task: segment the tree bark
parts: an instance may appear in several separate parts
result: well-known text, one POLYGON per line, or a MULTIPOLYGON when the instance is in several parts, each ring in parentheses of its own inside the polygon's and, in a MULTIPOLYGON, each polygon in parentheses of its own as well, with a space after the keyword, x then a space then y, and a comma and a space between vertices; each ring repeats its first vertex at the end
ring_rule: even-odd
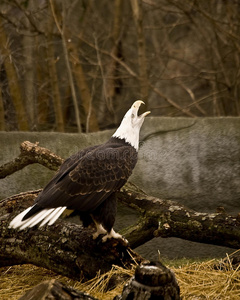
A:
MULTIPOLYGON (((99 129, 96 112, 95 108, 93 106, 92 101, 92 97, 86 78, 83 67, 78 57, 78 54, 77 49, 73 42, 68 44, 70 55, 70 59, 73 70, 74 78, 75 76, 77 86, 78 86, 81 98, 81 104, 84 112, 84 116, 82 122, 84 123, 86 130, 87 134, 89 132, 95 132, 99 130, 99 129)), ((80 49, 81 45, 80 40, 79 41, 78 46, 80 49)))
POLYGON ((4 109, 3 100, 2 93, 2 89, 0 85, 0 131, 4 131, 5 129, 5 124, 4 109))
MULTIPOLYGON (((100 102, 99 117, 102 123, 109 116, 109 111, 112 118, 116 119, 114 112, 114 108, 116 108, 117 98, 118 95, 117 90, 117 85, 121 82, 117 78, 119 77, 118 70, 119 65, 118 61, 113 58, 113 56, 118 58, 119 60, 123 60, 123 55, 121 47, 122 24, 123 16, 123 1, 119 0, 114 0, 114 6, 113 23, 111 35, 112 41, 111 49, 109 52, 111 53, 106 64, 105 80, 103 77, 103 88, 105 101, 100 102)), ((98 49, 95 50, 99 53, 98 49)))
POLYGON ((72 299, 83 300, 97 300, 97 299, 85 293, 72 288, 56 280, 48 280, 50 281, 45 281, 39 284, 22 296, 19 300, 45 300, 49 299, 56 300, 68 300, 72 299))
POLYGON ((0 202, 0 267, 4 266, 29 263, 49 269, 59 274, 78 280, 87 280, 96 276, 97 272, 105 273, 110 270, 113 264, 121 266, 130 267, 136 260, 139 264, 143 261, 142 257, 132 251, 125 241, 113 239, 104 243, 101 242, 101 238, 94 241, 92 237, 93 229, 85 229, 81 226, 62 220, 57 221, 54 225, 41 228, 36 227, 21 231, 8 228, 9 224, 13 217, 32 204, 40 191, 36 191, 24 193, 5 199, 0 202))
MULTIPOLYGON (((32 17, 28 16, 30 17, 23 18, 22 22, 23 22, 24 26, 30 34, 23 35, 22 39, 23 49, 24 68, 23 83, 23 97, 25 106, 29 121, 30 130, 34 130, 37 124, 36 122, 37 118, 36 103, 36 99, 35 94, 36 96, 35 84, 36 80, 35 75, 35 71, 36 67, 35 64, 37 60, 36 57, 36 53, 34 49, 36 42, 36 37, 31 35, 31 30, 34 23, 30 21, 32 17)), ((25 15, 30 11, 34 11, 38 9, 38 3, 33 1, 29 1, 26 5, 25 9, 27 10, 23 9, 25 15)))
POLYGON ((46 35, 45 33, 46 45, 46 49, 48 58, 47 62, 48 64, 49 76, 52 93, 52 98, 55 114, 55 119, 56 127, 57 131, 62 132, 64 132, 64 121, 62 105, 61 101, 61 97, 59 89, 59 83, 57 71, 56 66, 56 62, 54 44, 53 28, 54 22, 53 24, 53 19, 50 15, 51 13, 51 9, 49 5, 49 10, 48 27, 48 31, 46 35))
POLYGON ((165 267, 162 263, 158 262, 148 262, 136 267, 135 275, 124 287, 121 296, 114 297, 114 300, 128 300, 130 299, 134 300, 157 299, 161 299, 166 300, 170 299, 175 300, 180 300, 180 289, 174 274, 171 270, 165 267))
POLYGON ((146 105, 146 109, 148 109, 148 90, 149 86, 148 83, 147 66, 145 38, 144 34, 143 21, 143 19, 142 0, 131 0, 131 3, 132 9, 137 31, 138 55, 139 77, 140 85, 140 89, 141 99, 143 99, 146 105))
POLYGON ((3 22, 0 17, 0 28, 1 32, 0 37, 0 48, 1 54, 4 59, 3 58, 3 63, 6 71, 8 82, 9 91, 16 113, 16 114, 18 125, 19 130, 25 131, 29 130, 28 119, 23 100, 17 72, 14 65, 11 51, 10 47, 10 43, 6 34, 3 24, 2 25, 3 22))
POLYGON ((50 169, 51 170, 57 170, 62 163, 63 163, 63 159, 50 151, 48 149, 41 147, 38 146, 38 143, 34 144, 27 141, 24 141, 20 146, 20 155, 13 160, 1 166, 0 167, 0 179, 4 178, 8 176, 30 164, 37 163, 41 164, 50 169))
POLYGON ((63 7, 62 12, 63 16, 62 17, 62 28, 60 27, 60 23, 58 20, 55 10, 54 5, 52 0, 50 0, 50 5, 53 17, 54 20, 61 37, 63 50, 63 53, 65 61, 69 83, 71 91, 73 102, 75 113, 75 115, 78 131, 80 134, 82 131, 81 124, 80 115, 77 97, 72 71, 70 62, 69 57, 69 55, 65 33, 66 29, 66 23, 65 25, 66 19, 66 10, 65 3, 63 0, 62 2, 63 7))
POLYGON ((133 249, 150 240, 155 237, 160 237, 164 238, 171 237, 176 237, 192 241, 224 246, 237 249, 240 249, 240 213, 236 216, 231 216, 224 212, 214 213, 205 213, 197 212, 184 206, 177 202, 159 199, 145 194, 138 189, 125 184, 125 186, 116 194, 119 201, 128 206, 138 210, 140 213, 140 217, 137 223, 125 229, 121 232, 128 240, 133 249))

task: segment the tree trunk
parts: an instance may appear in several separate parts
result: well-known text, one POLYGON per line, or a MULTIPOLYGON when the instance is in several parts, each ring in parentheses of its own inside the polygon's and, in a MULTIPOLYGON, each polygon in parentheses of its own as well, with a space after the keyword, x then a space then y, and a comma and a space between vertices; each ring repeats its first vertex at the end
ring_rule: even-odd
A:
MULTIPOLYGON (((35 70, 36 68, 35 63, 37 60, 35 54, 34 48, 36 43, 36 37, 31 35, 32 24, 29 18, 22 20, 22 21, 29 34, 23 35, 22 40, 23 48, 24 70, 23 91, 25 107, 28 115, 29 121, 30 130, 36 130, 37 120, 36 104, 35 81, 36 83, 35 76, 35 70)), ((26 3, 27 11, 34 11, 38 9, 38 4, 34 1, 30 1, 26 3)))
MULTIPOLYGON (((84 117, 82 121, 85 125, 87 134, 89 132, 94 132, 99 130, 98 122, 96 114, 96 111, 92 104, 92 96, 91 94, 86 80, 84 71, 80 61, 78 57, 78 52, 76 47, 74 43, 69 43, 68 47, 71 54, 70 59, 76 81, 76 83, 78 86, 81 97, 81 104, 83 108, 84 112, 84 117)), ((78 46, 79 48, 81 45, 80 40, 78 46)))
POLYGON ((15 67, 14 67, 12 55, 8 38, 6 35, 5 30, 2 24, 1 23, 1 17, 0 19, 0 28, 1 32, 0 37, 0 45, 1 55, 4 57, 3 62, 7 76, 10 95, 14 106, 15 108, 18 124, 18 129, 24 131, 29 130, 29 128, 26 111, 24 105, 21 91, 18 78, 15 67))
MULTIPOLYGON (((54 39, 52 34, 53 30, 53 24, 54 26, 53 19, 50 17, 48 19, 48 32, 45 36, 46 40, 46 48, 47 52, 48 60, 47 59, 50 80, 52 93, 52 99, 54 107, 55 115, 56 130, 60 132, 64 132, 64 123, 63 112, 60 93, 58 83, 58 79, 56 67, 56 63, 54 47, 54 39)), ((49 10, 49 15, 50 15, 51 11, 50 7, 49 10)))
POLYGON ((69 55, 66 38, 66 23, 65 25, 66 19, 66 10, 65 3, 63 0, 62 3, 63 7, 62 12, 62 28, 60 27, 60 23, 58 20, 55 10, 54 5, 52 0, 50 0, 50 6, 54 21, 59 32, 61 37, 62 45, 63 49, 63 53, 65 61, 68 78, 71 91, 71 96, 72 96, 75 113, 75 115, 77 126, 78 132, 80 133, 82 132, 79 108, 76 91, 74 83, 74 80, 72 72, 71 65, 69 59, 69 55))
MULTIPOLYGON (((47 69, 47 67, 45 73, 42 69, 42 64, 36 64, 36 80, 39 86, 36 96, 36 101, 37 121, 36 119, 37 125, 37 131, 49 130, 50 126, 52 127, 53 126, 49 124, 49 120, 51 104, 50 105, 51 100, 49 96, 49 94, 53 94, 50 92, 51 88, 49 74, 46 74, 47 69)), ((43 57, 47 57, 47 51, 46 47, 41 47, 43 43, 46 43, 46 40, 43 42, 44 37, 40 36, 36 36, 35 39, 36 44, 36 48, 39 49, 39 52, 36 54, 38 58, 40 56, 40 52, 43 57)))
POLYGON ((143 19, 142 0, 131 0, 132 9, 137 31, 138 53, 138 61, 140 85, 140 91, 141 99, 143 99, 146 105, 146 109, 148 109, 148 90, 149 86, 148 83, 147 66, 145 38, 144 34, 143 21, 143 19))
MULTIPOLYGON (((114 0, 114 13, 112 30, 111 34, 112 40, 112 44, 110 52, 111 54, 106 65, 106 72, 105 80, 103 77, 103 82, 104 96, 105 100, 100 103, 99 115, 100 121, 104 123, 104 121, 108 116, 110 111, 111 118, 112 116, 116 119, 114 112, 114 108, 116 108, 116 103, 118 102, 116 98, 118 96, 116 92, 117 88, 117 83, 118 71, 119 63, 112 57, 116 57, 119 59, 123 59, 122 55, 121 42, 122 27, 123 13, 123 0, 114 0)), ((122 100, 119 105, 122 105, 122 100)))
POLYGON ((2 93, 2 89, 0 85, 0 131, 4 131, 5 129, 5 124, 4 109, 3 100, 2 93))

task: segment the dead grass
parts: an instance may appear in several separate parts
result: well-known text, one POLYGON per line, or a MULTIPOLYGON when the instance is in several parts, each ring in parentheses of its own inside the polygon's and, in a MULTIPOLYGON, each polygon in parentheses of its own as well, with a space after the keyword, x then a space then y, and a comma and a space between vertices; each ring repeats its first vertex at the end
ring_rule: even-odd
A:
POLYGON ((200 299, 225 300, 235 300, 240 299, 240 276, 239 267, 234 270, 231 263, 230 259, 226 262, 219 265, 219 261, 215 260, 211 260, 199 263, 193 263, 182 266, 178 268, 171 268, 174 272, 178 281, 183 299, 185 300, 187 299, 196 300, 200 299))
MULTIPOLYGON (((106 274, 102 275, 98 275, 93 279, 85 283, 76 282, 65 277, 59 276, 54 273, 47 270, 30 265, 23 265, 0 269, 0 299, 5 300, 16 300, 28 290, 44 280, 56 279, 76 289, 87 292, 98 299, 112 300, 115 295, 120 294, 125 283, 134 273, 134 265, 131 271, 115 266, 106 274), (117 285, 116 288, 106 292, 106 288, 113 275, 120 275, 124 275, 122 283, 117 285)), ((215 300, 235 300, 240 299, 240 278, 239 267, 235 270, 231 263, 231 257, 228 256, 224 263, 215 259, 202 262, 185 262, 181 265, 176 267, 170 266, 174 272, 180 286, 181 294, 183 300, 191 299, 192 300, 208 299, 215 300)))

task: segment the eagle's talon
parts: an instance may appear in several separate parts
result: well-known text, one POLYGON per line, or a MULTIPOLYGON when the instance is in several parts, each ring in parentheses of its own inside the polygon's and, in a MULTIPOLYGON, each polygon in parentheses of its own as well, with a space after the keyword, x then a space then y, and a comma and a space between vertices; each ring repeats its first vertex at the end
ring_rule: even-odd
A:
POLYGON ((98 235, 104 234, 108 233, 107 232, 103 227, 102 225, 98 223, 93 219, 95 223, 95 225, 97 229, 97 230, 95 233, 94 232, 92 236, 94 241, 96 239, 100 236, 98 235))
POLYGON ((102 243, 102 234, 98 236, 95 240, 97 246, 100 246, 102 243))
POLYGON ((103 235, 102 242, 104 243, 108 240, 106 239, 110 239, 112 238, 116 239, 120 239, 127 243, 128 245, 128 242, 123 236, 118 233, 115 232, 114 229, 111 229, 111 232, 107 234, 104 236, 103 235))
POLYGON ((129 244, 129 243, 127 239, 123 236, 122 235, 122 239, 128 246, 129 244))
POLYGON ((95 240, 99 237, 100 233, 96 232, 92 234, 93 241, 94 240, 95 240))

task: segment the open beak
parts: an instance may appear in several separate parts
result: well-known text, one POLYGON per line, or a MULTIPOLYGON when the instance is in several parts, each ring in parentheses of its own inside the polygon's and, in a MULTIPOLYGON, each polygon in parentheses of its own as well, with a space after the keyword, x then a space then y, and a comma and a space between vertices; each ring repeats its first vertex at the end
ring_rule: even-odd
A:
MULTIPOLYGON (((134 102, 132 106, 132 109, 136 110, 137 113, 141 105, 142 104, 146 105, 145 104, 142 100, 138 100, 134 102)), ((138 116, 138 117, 142 119, 146 117, 146 116, 152 112, 148 111, 144 113, 138 116)))

